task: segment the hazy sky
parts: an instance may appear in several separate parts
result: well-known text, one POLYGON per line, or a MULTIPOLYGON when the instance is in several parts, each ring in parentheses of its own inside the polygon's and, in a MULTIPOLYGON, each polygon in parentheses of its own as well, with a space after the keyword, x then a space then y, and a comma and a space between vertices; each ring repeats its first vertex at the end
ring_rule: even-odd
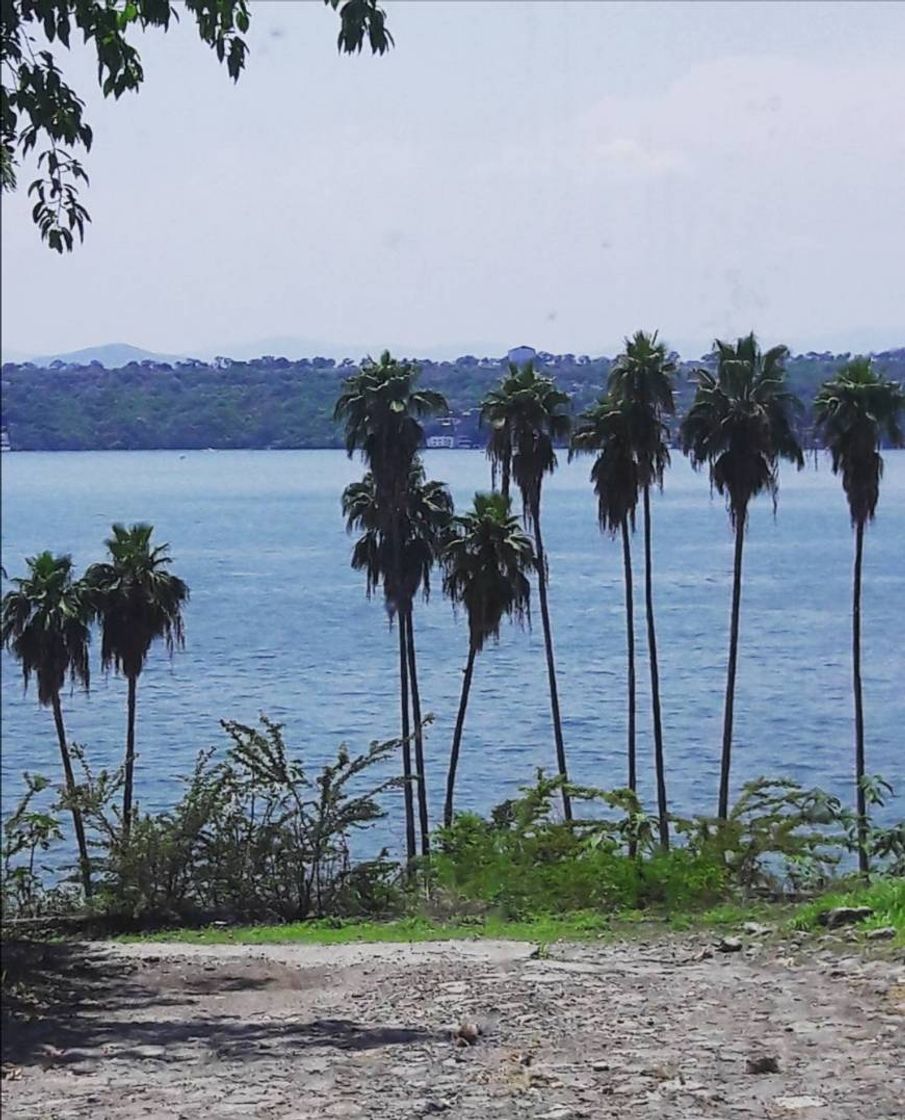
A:
POLYGON ((95 137, 84 200, 93 217, 84 246, 62 260, 38 243, 24 191, 3 198, 3 350, 47 354, 116 340, 171 353, 227 353, 239 345, 296 337, 358 353, 388 345, 424 354, 446 348, 498 353, 520 342, 555 351, 608 353, 636 327, 658 328, 673 345, 696 357, 713 339, 755 328, 767 344, 783 340, 797 349, 857 349, 905 343, 905 3, 574 3, 384 0, 397 48, 382 59, 337 57, 335 16, 319 3, 253 0, 248 69, 235 87, 185 17, 176 30, 139 39, 147 79, 140 95, 103 103, 87 55, 63 51, 62 66, 85 98, 95 137))

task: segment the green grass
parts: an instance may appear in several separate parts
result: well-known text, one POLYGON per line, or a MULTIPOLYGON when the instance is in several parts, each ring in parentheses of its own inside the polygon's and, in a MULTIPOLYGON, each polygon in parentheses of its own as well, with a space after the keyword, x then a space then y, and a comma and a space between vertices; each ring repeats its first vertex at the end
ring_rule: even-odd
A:
POLYGON ((793 928, 804 931, 819 929, 818 915, 824 910, 836 907, 868 906, 874 910, 874 914, 856 928, 865 932, 871 929, 890 926, 896 929, 896 937, 890 944, 897 946, 905 946, 905 879, 890 879, 877 880, 869 886, 855 886, 850 890, 831 893, 811 902, 803 904, 797 908, 791 922, 793 928))
POLYGON ((814 931, 821 929, 816 917, 821 911, 837 906, 870 906, 876 913, 857 929, 865 930, 891 925, 898 931, 893 946, 905 945, 905 880, 888 879, 865 887, 831 893, 805 904, 723 904, 704 910, 690 910, 666 914, 649 911, 625 911, 613 914, 590 911, 577 911, 558 916, 538 915, 523 921, 509 921, 491 915, 481 919, 438 921, 417 917, 388 921, 358 920, 320 920, 285 924, 174 930, 125 936, 121 940, 218 944, 269 944, 294 943, 323 945, 374 942, 407 942, 485 938, 514 940, 545 944, 561 940, 590 940, 634 936, 654 930, 671 931, 734 929, 749 921, 768 923, 779 929, 814 931))
POLYGON ((577 940, 600 937, 611 929, 608 916, 596 913, 577 912, 563 917, 540 916, 524 921, 508 921, 490 916, 479 921, 439 922, 421 918, 411 918, 389 921, 354 921, 318 920, 278 925, 224 927, 216 926, 194 930, 182 929, 138 935, 126 935, 120 940, 214 944, 266 944, 293 943, 330 945, 363 942, 406 942, 486 938, 539 942, 549 942, 562 939, 577 940))

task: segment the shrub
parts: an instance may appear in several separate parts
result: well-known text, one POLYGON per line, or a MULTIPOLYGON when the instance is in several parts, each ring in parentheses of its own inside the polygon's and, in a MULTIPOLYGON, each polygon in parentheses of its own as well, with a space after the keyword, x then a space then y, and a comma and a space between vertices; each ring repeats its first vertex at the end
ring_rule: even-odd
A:
MULTIPOLYGON (((201 753, 174 809, 154 814, 136 812, 128 840, 124 841, 118 807, 121 773, 93 773, 80 749, 73 751, 84 772, 78 795, 91 840, 96 887, 95 909, 122 922, 146 925, 214 920, 295 920, 312 916, 387 912, 398 904, 398 868, 384 856, 353 866, 350 853, 350 834, 384 816, 377 797, 399 784, 399 778, 368 780, 370 771, 396 753, 398 740, 372 744, 366 752, 354 757, 342 746, 335 760, 312 779, 300 760, 289 757, 280 726, 262 715, 260 728, 227 721, 221 723, 232 744, 220 761, 211 749, 201 753)), ((34 855, 62 837, 53 810, 45 814, 30 810, 31 799, 49 786, 45 779, 34 780, 17 812, 7 821, 4 854, 4 907, 21 915, 39 912, 44 896, 34 866, 34 855)))
POLYGON ((651 823, 634 794, 626 790, 612 792, 569 786, 574 801, 601 809, 611 814, 562 822, 553 817, 553 799, 562 782, 539 773, 535 785, 523 790, 523 797, 498 805, 488 821, 469 813, 459 814, 450 827, 439 832, 439 850, 431 865, 435 883, 443 890, 468 901, 478 900, 511 919, 582 909, 636 909, 657 901, 668 906, 703 904, 723 895, 727 881, 723 867, 712 854, 682 850, 664 853, 655 848, 651 823))

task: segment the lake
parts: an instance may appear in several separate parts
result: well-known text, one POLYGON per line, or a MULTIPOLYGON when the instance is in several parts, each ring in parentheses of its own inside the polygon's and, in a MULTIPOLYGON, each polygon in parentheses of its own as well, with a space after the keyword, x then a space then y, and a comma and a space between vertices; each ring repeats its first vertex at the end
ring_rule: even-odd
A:
MULTIPOLYGON (((397 645, 380 601, 366 601, 362 578, 348 567, 351 547, 339 509, 340 492, 363 468, 338 451, 11 453, 2 456, 2 560, 10 576, 23 573, 23 557, 45 549, 72 553, 79 570, 100 557, 112 521, 150 520, 160 541, 170 541, 175 570, 191 585, 186 648, 171 659, 156 649, 139 683, 137 794, 146 808, 172 804, 199 748, 225 743, 220 718, 254 722, 261 711, 285 724, 288 745, 313 763, 324 762, 343 741, 354 750, 397 733, 397 645)), ((851 798, 852 730, 850 679, 851 531, 843 489, 823 456, 816 471, 812 456, 805 471, 783 470, 776 520, 768 497, 753 503, 746 545, 733 785, 760 774, 789 776, 851 798)), ((732 569, 732 536, 723 503, 677 452, 663 491, 653 501, 656 604, 669 795, 676 811, 715 811, 732 569)), ((563 465, 545 486, 543 516, 551 572, 550 595, 566 747, 574 780, 610 788, 625 783, 624 621, 621 546, 598 532, 587 459, 563 465)), ((463 742, 458 805, 485 811, 531 780, 537 766, 553 770, 554 757, 540 618, 529 633, 510 627, 478 659, 463 742)), ((905 778, 902 731, 905 726, 905 452, 888 453, 877 520, 866 533, 862 651, 869 769, 897 782, 900 795, 883 816, 901 816, 905 778)), ((431 601, 415 609, 423 710, 436 716, 427 734, 428 779, 435 812, 439 807, 466 652, 466 626, 440 594, 438 576, 431 601)), ((50 713, 39 709, 33 688, 24 696, 18 667, 2 655, 3 806, 16 801, 22 769, 58 775, 59 759, 50 713)), ((95 653, 93 691, 63 696, 69 737, 85 745, 95 766, 117 764, 124 739, 126 683, 100 674, 95 653)), ((424 455, 428 476, 448 481, 459 507, 490 483, 488 462, 479 451, 429 451, 424 455)), ((635 537, 641 793, 653 804, 652 751, 643 611, 640 535, 635 537)), ((380 834, 397 839, 400 800, 380 834)))

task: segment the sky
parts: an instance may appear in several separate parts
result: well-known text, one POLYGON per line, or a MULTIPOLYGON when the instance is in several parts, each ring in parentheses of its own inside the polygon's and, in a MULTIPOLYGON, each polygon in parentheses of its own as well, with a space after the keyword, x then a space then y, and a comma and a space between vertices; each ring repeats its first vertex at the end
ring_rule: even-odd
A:
POLYGON ((498 355, 517 343, 555 352, 610 354, 636 328, 655 329, 686 356, 702 355, 714 339, 755 330, 767 346, 782 341, 798 351, 883 349, 905 341, 905 3, 647 3, 384 0, 396 48, 384 58, 338 56, 335 15, 317 2, 253 0, 248 68, 235 86, 186 18, 171 32, 137 36, 147 79, 140 93, 105 103, 85 50, 59 51, 61 67, 85 100, 96 143, 86 161, 92 184, 82 197, 92 216, 85 243, 64 259, 40 245, 24 190, 3 197, 2 334, 4 357, 53 353, 119 341, 171 354, 323 353, 353 357, 387 348, 419 356, 498 355))

